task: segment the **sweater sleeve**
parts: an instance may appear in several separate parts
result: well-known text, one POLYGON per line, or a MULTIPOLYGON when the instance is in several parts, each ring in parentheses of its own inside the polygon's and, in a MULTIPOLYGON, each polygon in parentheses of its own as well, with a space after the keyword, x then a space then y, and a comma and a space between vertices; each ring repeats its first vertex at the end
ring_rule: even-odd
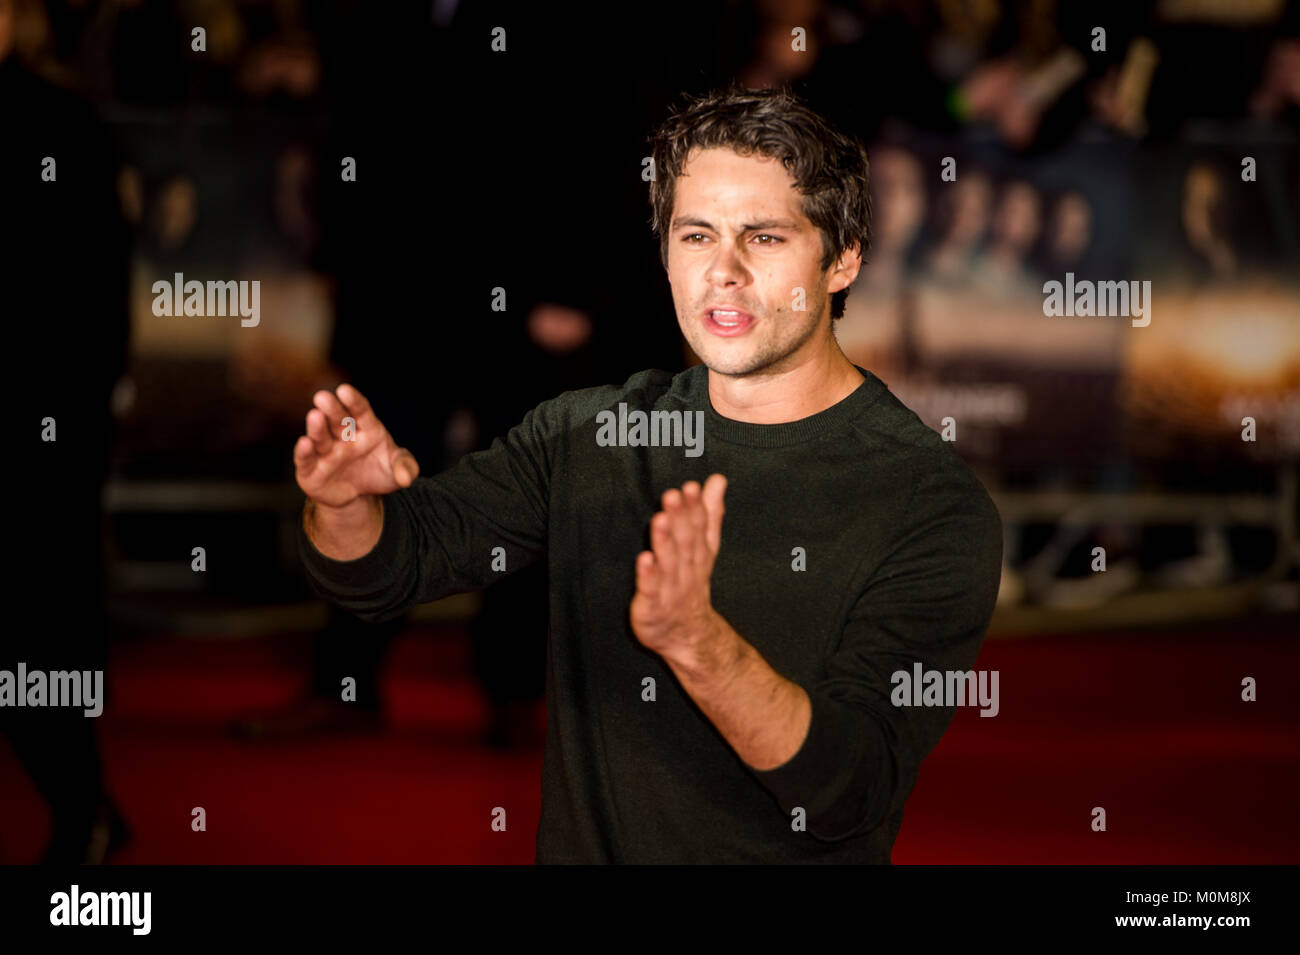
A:
POLYGON ((367 621, 378 622, 396 617, 414 605, 485 587, 503 577, 529 566, 544 556, 547 538, 549 489, 555 441, 564 426, 562 396, 541 403, 487 449, 463 456, 456 465, 438 474, 418 477, 410 487, 384 495, 382 535, 370 552, 354 560, 338 561, 319 552, 298 521, 299 552, 312 587, 318 594, 367 621))
POLYGON ((811 700, 811 724, 800 750, 782 766, 753 773, 770 790, 787 815, 803 806, 810 834, 835 842, 874 829, 901 811, 922 763, 947 729, 955 713, 955 706, 893 706, 893 674, 903 670, 911 677, 916 663, 925 671, 968 671, 975 661, 995 605, 1001 570, 1002 532, 1000 517, 986 491, 967 469, 950 465, 919 477, 907 513, 912 519, 903 537, 868 580, 849 613, 839 646, 827 661, 823 679, 803 687, 811 700))

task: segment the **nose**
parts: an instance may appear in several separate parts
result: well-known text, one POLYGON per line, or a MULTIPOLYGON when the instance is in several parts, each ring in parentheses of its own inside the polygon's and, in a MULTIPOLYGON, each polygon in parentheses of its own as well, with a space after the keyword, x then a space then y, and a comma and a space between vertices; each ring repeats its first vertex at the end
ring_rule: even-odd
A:
POLYGON ((751 275, 740 251, 730 243, 720 242, 714 259, 710 266, 710 278, 715 287, 726 288, 747 284, 751 275))

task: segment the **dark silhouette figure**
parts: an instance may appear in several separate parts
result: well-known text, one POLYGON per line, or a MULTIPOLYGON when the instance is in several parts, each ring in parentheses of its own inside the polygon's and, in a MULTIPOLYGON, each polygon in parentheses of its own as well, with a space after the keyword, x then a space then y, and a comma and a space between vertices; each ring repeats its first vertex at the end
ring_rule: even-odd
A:
MULTIPOLYGON (((29 610, 25 617, 9 619, 0 649, 0 668, 14 671, 21 661, 29 671, 103 670, 107 632, 101 552, 102 490, 108 471, 112 436, 111 393, 125 368, 129 330, 127 309, 128 243, 115 192, 115 162, 110 140, 87 104, 50 84, 18 62, 0 38, 0 125, 5 145, 0 152, 0 174, 7 245, 4 286, 10 444, 3 472, 11 564, 7 578, 12 611, 29 610)), ((44 706, 0 709, 0 725, 52 813, 52 838, 44 860, 53 863, 100 862, 126 838, 126 827, 105 792, 93 718, 80 708, 44 706)))

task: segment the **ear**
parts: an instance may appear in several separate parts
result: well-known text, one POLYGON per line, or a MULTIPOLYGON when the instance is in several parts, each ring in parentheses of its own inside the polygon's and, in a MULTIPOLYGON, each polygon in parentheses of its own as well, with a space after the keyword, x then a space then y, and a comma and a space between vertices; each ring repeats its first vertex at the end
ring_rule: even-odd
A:
POLYGON ((860 270, 862 262, 859 244, 855 244, 844 251, 833 266, 828 285, 828 293, 834 293, 849 287, 855 280, 860 270))

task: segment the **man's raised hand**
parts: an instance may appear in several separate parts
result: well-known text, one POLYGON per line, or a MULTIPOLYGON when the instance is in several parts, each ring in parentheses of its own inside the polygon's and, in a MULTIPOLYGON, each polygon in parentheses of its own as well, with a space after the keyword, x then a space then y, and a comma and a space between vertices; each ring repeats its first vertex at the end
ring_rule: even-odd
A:
POLYGON ((322 389, 313 396, 313 408, 306 414, 306 434, 300 437, 294 447, 294 460, 297 483, 306 495, 318 504, 330 507, 344 507, 367 495, 382 496, 410 485, 419 473, 418 463, 410 451, 398 446, 374 413, 367 399, 351 385, 343 384, 333 393, 322 389))
POLYGON ((629 609, 631 627, 640 642, 669 660, 691 666, 711 655, 719 633, 718 615, 711 604, 711 575, 720 547, 727 479, 721 474, 710 474, 703 487, 696 481, 687 481, 680 490, 671 487, 662 494, 663 510, 653 516, 650 527, 651 550, 639 552, 635 562, 636 590, 629 609))

